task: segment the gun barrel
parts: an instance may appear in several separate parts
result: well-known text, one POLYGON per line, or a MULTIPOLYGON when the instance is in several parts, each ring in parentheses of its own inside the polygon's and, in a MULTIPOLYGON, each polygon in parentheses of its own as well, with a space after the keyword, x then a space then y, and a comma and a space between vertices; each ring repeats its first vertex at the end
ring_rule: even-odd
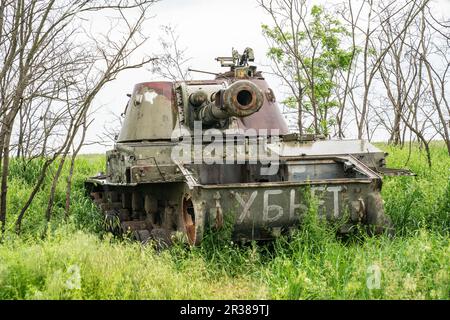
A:
POLYGON ((214 101, 209 102, 200 107, 197 117, 205 123, 212 123, 231 117, 246 117, 251 115, 260 110, 264 101, 264 96, 260 88, 249 80, 240 80, 233 83, 227 88, 217 93, 214 101))

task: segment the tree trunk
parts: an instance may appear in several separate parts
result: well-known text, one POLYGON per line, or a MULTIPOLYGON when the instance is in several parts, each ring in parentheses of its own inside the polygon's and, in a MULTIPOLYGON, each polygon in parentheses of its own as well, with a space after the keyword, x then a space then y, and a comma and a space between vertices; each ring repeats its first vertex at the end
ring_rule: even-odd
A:
POLYGON ((20 234, 22 222, 24 215, 34 199, 35 196, 39 190, 45 179, 47 170, 50 165, 53 161, 53 159, 49 160, 47 160, 41 170, 41 173, 35 186, 26 203, 22 208, 16 221, 16 234, 20 234))
POLYGON ((1 196, 0 201, 0 214, 1 234, 3 235, 5 231, 6 225, 6 216, 7 194, 8 183, 9 165, 9 147, 11 135, 9 128, 6 128, 3 143, 3 151, 2 168, 2 172, 0 192, 1 196))
POLYGON ((67 153, 65 153, 62 157, 58 166, 57 172, 55 174, 52 184, 49 196, 49 199, 46 211, 46 218, 47 224, 50 222, 53 208, 55 195, 57 184, 59 180, 65 161, 67 153))

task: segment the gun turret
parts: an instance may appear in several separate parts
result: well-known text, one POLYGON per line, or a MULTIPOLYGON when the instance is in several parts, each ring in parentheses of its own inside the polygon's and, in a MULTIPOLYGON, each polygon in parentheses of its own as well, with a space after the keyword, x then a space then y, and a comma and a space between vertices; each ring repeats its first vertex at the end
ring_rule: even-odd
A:
POLYGON ((228 88, 219 91, 212 95, 210 103, 207 99, 204 92, 200 91, 191 95, 190 100, 193 105, 198 105, 197 118, 199 120, 206 124, 210 124, 232 117, 246 117, 251 115, 260 110, 264 101, 264 96, 260 88, 249 80, 240 80, 231 84, 228 88))

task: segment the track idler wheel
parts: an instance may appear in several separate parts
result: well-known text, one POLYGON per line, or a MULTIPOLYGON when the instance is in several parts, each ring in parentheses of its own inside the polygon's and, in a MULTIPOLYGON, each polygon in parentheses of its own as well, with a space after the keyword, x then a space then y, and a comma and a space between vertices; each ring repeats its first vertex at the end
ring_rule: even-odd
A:
POLYGON ((182 228, 185 235, 186 240, 189 245, 197 245, 201 242, 202 236, 202 230, 203 216, 198 204, 196 205, 193 195, 187 193, 182 197, 181 210, 182 228))

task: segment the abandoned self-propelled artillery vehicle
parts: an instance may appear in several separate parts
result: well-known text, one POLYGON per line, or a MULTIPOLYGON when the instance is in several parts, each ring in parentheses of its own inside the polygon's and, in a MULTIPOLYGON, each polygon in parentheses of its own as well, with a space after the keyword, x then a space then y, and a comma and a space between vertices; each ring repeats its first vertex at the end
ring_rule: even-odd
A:
POLYGON ((233 56, 216 58, 230 71, 217 75, 214 80, 200 80, 173 82, 149 82, 136 85, 124 113, 124 121, 113 150, 106 153, 106 173, 87 179, 86 186, 90 195, 102 210, 111 229, 120 232, 130 232, 140 241, 154 238, 169 244, 175 235, 180 235, 191 244, 200 244, 207 228, 220 229, 226 221, 232 221, 232 240, 265 240, 290 231, 299 224, 306 209, 305 191, 317 195, 320 214, 331 220, 346 219, 340 232, 348 232, 355 224, 365 224, 378 233, 391 228, 390 221, 384 212, 380 192, 382 183, 380 173, 390 172, 385 167, 385 153, 364 140, 334 141, 311 135, 291 134, 276 103, 274 93, 260 73, 247 62, 253 60, 253 51, 248 48, 242 56, 233 51, 233 56))

